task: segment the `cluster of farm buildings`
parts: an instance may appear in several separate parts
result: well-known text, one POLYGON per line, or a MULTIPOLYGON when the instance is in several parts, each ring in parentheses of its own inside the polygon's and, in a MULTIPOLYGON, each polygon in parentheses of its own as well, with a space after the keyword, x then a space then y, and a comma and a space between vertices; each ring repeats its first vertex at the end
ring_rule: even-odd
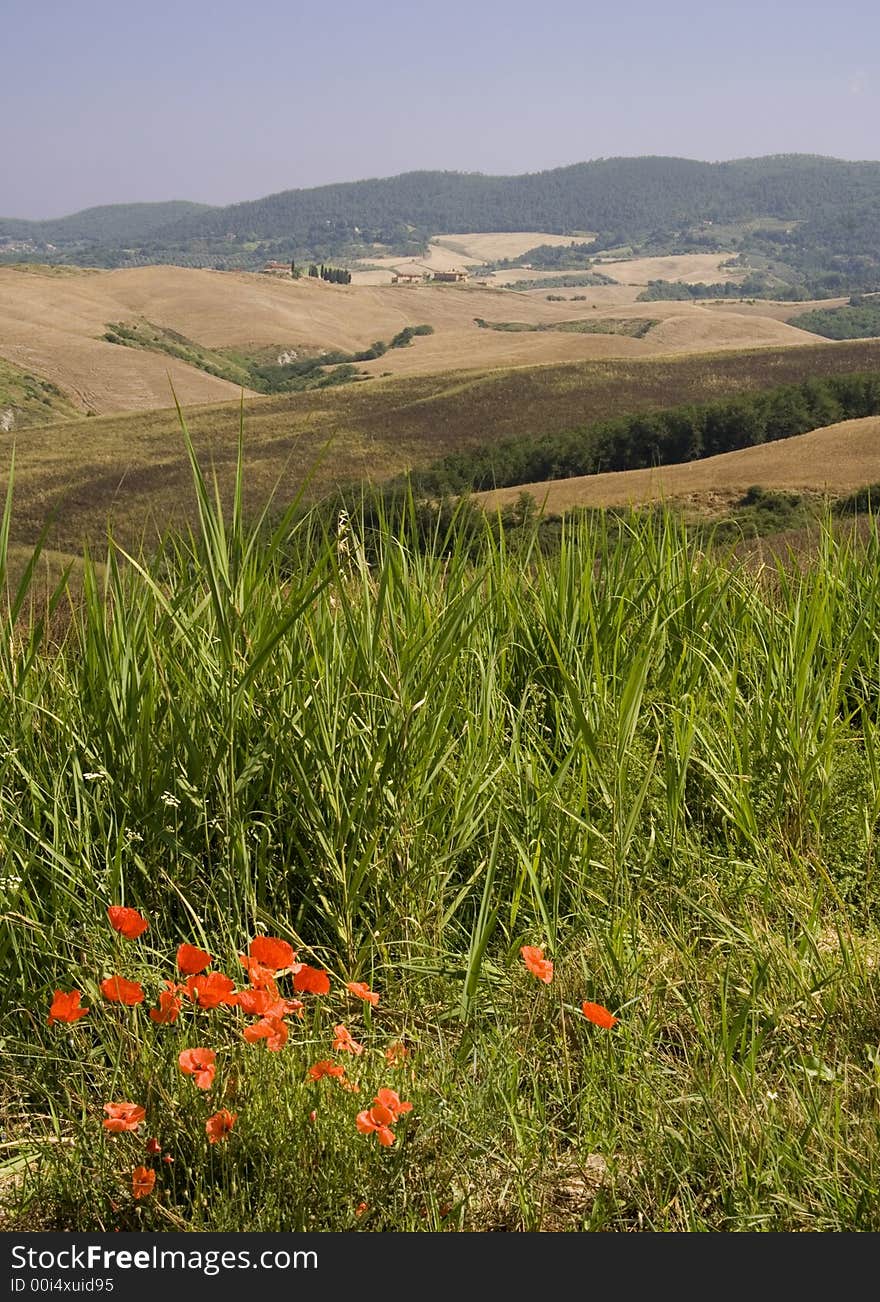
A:
MULTIPOLYGON (((409 265, 392 273, 391 284, 414 285, 431 282, 454 283, 463 283, 468 281, 469 275, 467 271, 455 269, 435 270, 413 265, 409 265)), ((292 276, 291 263, 270 261, 262 269, 261 274, 280 276, 288 278, 292 276)))
POLYGON ((454 269, 442 270, 432 270, 416 266, 410 266, 392 273, 392 284, 414 285, 429 282, 459 283, 468 281, 468 275, 466 271, 454 269))

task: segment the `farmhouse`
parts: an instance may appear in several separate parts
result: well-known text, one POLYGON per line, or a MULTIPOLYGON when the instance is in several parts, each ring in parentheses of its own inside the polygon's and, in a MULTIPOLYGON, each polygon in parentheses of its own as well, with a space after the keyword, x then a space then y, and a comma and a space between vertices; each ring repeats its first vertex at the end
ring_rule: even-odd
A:
POLYGON ((290 277, 291 273, 291 268, 289 263, 273 261, 268 261, 261 270, 260 274, 269 275, 282 275, 290 277))
POLYGON ((440 271, 435 271, 433 275, 433 280, 437 282, 452 282, 454 283, 465 282, 469 279, 467 271, 455 269, 440 271))
POLYGON ((402 270, 395 271, 392 277, 392 284, 401 284, 406 285, 421 284, 429 277, 429 273, 425 269, 416 267, 410 267, 402 270))

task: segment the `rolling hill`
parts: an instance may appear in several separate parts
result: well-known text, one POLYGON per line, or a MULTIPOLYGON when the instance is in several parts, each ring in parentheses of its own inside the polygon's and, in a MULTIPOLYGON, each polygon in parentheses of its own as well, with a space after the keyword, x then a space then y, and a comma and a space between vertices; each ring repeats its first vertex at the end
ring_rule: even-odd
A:
MULTIPOLYGON (((479 448, 494 440, 574 430, 609 417, 719 399, 802 381, 817 374, 844 375, 880 368, 880 340, 656 358, 606 360, 385 378, 370 383, 299 394, 244 399, 247 508, 258 510, 275 490, 279 502, 287 502, 304 489, 310 497, 357 480, 384 481, 406 469, 431 465, 447 453, 479 448)), ((111 520, 115 535, 128 545, 189 515, 192 504, 191 477, 176 411, 167 409, 57 422, 29 430, 17 445, 12 541, 26 546, 37 537, 48 515, 53 518, 49 544, 64 552, 78 553, 84 540, 101 547, 111 520)), ((231 484, 239 422, 238 404, 222 403, 191 408, 185 415, 197 450, 206 465, 214 464, 222 491, 231 484)))
MULTIPOLYGON (((856 206, 880 199, 880 162, 853 163, 824 157, 791 155, 713 163, 670 157, 602 159, 520 176, 489 176, 451 172, 412 172, 393 177, 288 191, 225 207, 162 205, 133 205, 94 210, 61 220, 95 241, 108 238, 110 230, 130 241, 143 230, 168 241, 223 238, 230 233, 255 239, 287 238, 293 242, 321 238, 321 227, 329 224, 337 234, 381 238, 389 226, 404 224, 423 230, 533 230, 562 232, 582 227, 640 233, 692 221, 738 221, 763 213, 787 220, 810 218, 821 225, 856 206)), ((62 223, 46 224, 59 236, 62 223)))
MULTIPOLYGON (((479 287, 361 285, 335 286, 307 277, 294 281, 237 272, 224 273, 166 266, 87 272, 72 268, 0 268, 0 357, 59 386, 81 410, 98 414, 168 407, 172 383, 182 404, 233 401, 241 392, 235 383, 161 352, 120 346, 105 339, 109 324, 147 322, 204 348, 276 357, 286 352, 300 357, 366 349, 376 340, 388 341, 404 328, 430 324, 434 333, 360 365, 363 376, 374 377, 618 358, 640 358, 674 353, 816 344, 816 336, 796 329, 772 313, 741 312, 735 301, 718 309, 686 302, 636 303, 640 278, 651 274, 644 262, 623 271, 633 283, 598 287, 584 304, 566 292, 549 301, 545 293, 519 293, 479 287), (621 319, 645 321, 643 337, 615 333, 621 319), (480 321, 503 327, 521 324, 529 329, 482 328, 480 321), (587 334, 571 328, 583 322, 587 334)), ((693 261, 719 263, 719 256, 697 255, 693 261)), ((679 273, 687 275, 687 257, 676 262, 679 273)))
POLYGON ((623 507, 659 501, 685 501, 691 504, 716 508, 741 497, 750 487, 806 493, 841 495, 880 480, 880 417, 868 417, 830 425, 802 435, 682 464, 533 483, 474 495, 488 511, 514 503, 522 492, 529 493, 547 514, 560 514, 577 507, 623 507))
POLYGON ((188 201, 104 205, 90 208, 62 218, 40 221, 0 218, 0 237, 61 245, 84 243, 98 245, 127 245, 144 241, 178 222, 206 211, 209 206, 188 201))

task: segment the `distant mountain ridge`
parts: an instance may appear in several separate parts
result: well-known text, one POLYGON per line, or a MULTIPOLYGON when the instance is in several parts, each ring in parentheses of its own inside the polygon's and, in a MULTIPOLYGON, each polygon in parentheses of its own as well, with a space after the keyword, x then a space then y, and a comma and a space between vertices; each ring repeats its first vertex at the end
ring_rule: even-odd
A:
POLYGON ((183 200, 162 202, 104 205, 93 207, 59 218, 38 221, 0 218, 0 237, 52 243, 77 240, 125 244, 144 240, 182 219, 209 210, 209 205, 183 200))
POLYGON ((311 228, 316 221, 343 221, 368 229, 394 220, 432 231, 525 229, 561 233, 574 229, 606 229, 617 224, 631 230, 649 230, 676 221, 735 220, 764 214, 800 220, 819 211, 869 199, 880 201, 880 162, 852 163, 816 156, 792 155, 714 163, 663 157, 606 159, 517 176, 490 176, 452 172, 410 172, 392 178, 343 183, 306 190, 288 190, 256 200, 184 217, 163 233, 184 238, 221 236, 231 231, 264 239, 311 228))
POLYGON ((561 234, 584 230, 601 232, 597 248, 618 245, 708 247, 714 242, 711 227, 771 220, 783 226, 747 234, 736 247, 782 263, 789 278, 826 277, 829 289, 848 284, 861 288, 880 273, 880 161, 851 162, 814 155, 779 155, 714 163, 671 157, 607 158, 514 177, 443 171, 408 172, 398 176, 284 191, 255 200, 219 207, 184 203, 101 206, 51 222, 0 221, 0 241, 30 241, 35 247, 55 244, 57 259, 118 267, 150 261, 226 267, 258 265, 269 256, 355 258, 379 243, 401 253, 419 250, 430 235, 445 231, 530 230, 561 234))
POLYGON ((779 155, 714 163, 664 156, 601 159, 534 173, 506 176, 450 171, 414 171, 387 178, 338 183, 307 189, 293 189, 223 207, 183 201, 98 206, 61 218, 44 221, 0 218, 0 236, 134 241, 149 236, 176 239, 223 238, 230 234, 265 239, 293 236, 321 220, 370 227, 393 221, 433 230, 530 229, 556 231, 623 224, 630 227, 663 225, 671 220, 734 220, 760 215, 797 219, 825 210, 880 197, 880 162, 851 162, 815 155, 779 155))

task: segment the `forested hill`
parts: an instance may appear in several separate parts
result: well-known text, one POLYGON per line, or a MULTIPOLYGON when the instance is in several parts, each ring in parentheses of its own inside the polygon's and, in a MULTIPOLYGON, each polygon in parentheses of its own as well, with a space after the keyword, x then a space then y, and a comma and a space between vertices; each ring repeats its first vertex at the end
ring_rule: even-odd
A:
POLYGON ((283 192, 258 200, 194 214, 167 228, 162 234, 181 239, 218 237, 230 233, 268 239, 285 236, 306 241, 318 237, 328 224, 340 235, 390 235, 401 223, 426 231, 535 230, 562 233, 575 229, 619 230, 633 236, 697 221, 727 222, 762 216, 795 219, 831 217, 867 200, 880 204, 880 162, 852 163, 820 157, 794 155, 713 164, 677 158, 654 157, 605 159, 522 176, 498 177, 452 172, 414 172, 383 180, 371 180, 283 192))
POLYGON ((92 242, 98 245, 128 245, 137 244, 180 220, 211 210, 207 205, 182 200, 165 202, 106 205, 90 208, 62 218, 40 221, 0 218, 0 236, 15 240, 28 240, 38 243, 53 243, 57 245, 82 241, 92 242))
POLYGON ((421 249, 430 235, 445 231, 533 230, 551 233, 599 232, 596 248, 631 245, 655 252, 717 247, 734 249, 759 259, 750 265, 781 264, 778 280, 817 293, 873 288, 880 277, 880 162, 849 162, 811 155, 787 155, 716 163, 661 157, 602 159, 538 173, 504 177, 454 172, 411 172, 396 177, 288 191, 223 208, 181 203, 96 208, 55 222, 32 223, 0 221, 0 259, 67 261, 109 266, 155 262, 224 267, 259 266, 266 257, 354 258, 378 242, 401 254, 421 249))

